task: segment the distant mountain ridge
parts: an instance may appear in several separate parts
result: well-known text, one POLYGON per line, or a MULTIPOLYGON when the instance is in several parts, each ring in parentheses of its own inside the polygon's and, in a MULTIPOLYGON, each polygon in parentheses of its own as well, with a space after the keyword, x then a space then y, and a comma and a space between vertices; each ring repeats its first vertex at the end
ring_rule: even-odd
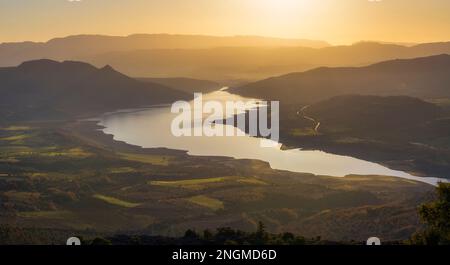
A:
POLYGON ((255 82, 236 88, 232 88, 230 91, 241 95, 276 100, 289 103, 305 103, 309 104, 335 96, 346 94, 400 95, 406 95, 425 99, 440 98, 450 98, 450 55, 444 54, 434 56, 411 59, 393 60, 379 63, 364 67, 340 67, 336 68, 322 67, 304 72, 292 73, 255 82))
POLYGON ((98 114, 106 111, 165 103, 170 103, 179 99, 189 99, 190 95, 167 87, 162 85, 149 82, 140 82, 116 71, 110 66, 98 68, 86 63, 70 61, 58 62, 50 60, 38 60, 23 63, 16 67, 0 68, 0 111, 3 121, 7 120, 60 119, 98 114))
POLYGON ((296 46, 315 47, 325 47, 330 45, 326 42, 320 41, 300 39, 288 39, 252 36, 229 36, 220 37, 216 36, 196 35, 156 34, 136 34, 127 36, 87 35, 76 35, 60 38, 55 38, 45 42, 28 42, 4 43, 0 44, 0 66, 9 66, 16 65, 24 61, 44 58, 60 60, 79 59, 85 56, 114 52, 155 49, 206 49, 220 47, 281 47, 285 46, 290 47, 296 46))
POLYGON ((444 54, 450 54, 450 42, 423 44, 407 47, 399 45, 364 42, 346 46, 331 46, 322 48, 294 47, 222 47, 207 49, 189 49, 139 50, 107 53, 91 55, 80 59, 97 65, 111 64, 120 71, 132 76, 150 76, 159 77, 182 76, 200 79, 216 80, 239 79, 256 80, 283 74, 308 70, 323 66, 332 67, 359 67, 394 59, 407 59, 444 54))
POLYGON ((92 44, 92 42, 108 43, 113 46, 112 50, 125 49, 123 50, 144 49, 175 49, 179 48, 196 49, 218 47, 234 47, 251 46, 255 47, 268 46, 301 46, 319 48, 330 46, 326 41, 294 38, 283 38, 250 35, 220 36, 202 35, 178 34, 163 34, 133 34, 126 36, 94 35, 85 34, 75 35, 50 39, 46 42, 33 42, 29 41, 19 42, 8 42, 0 43, 0 45, 10 46, 15 45, 44 45, 55 46, 63 44, 74 44, 83 45, 92 44))
POLYGON ((121 72, 134 77, 165 77, 181 76, 190 78, 212 80, 228 80, 239 79, 253 81, 277 75, 308 70, 322 66, 334 67, 351 66, 362 66, 393 59, 405 59, 443 54, 450 54, 450 42, 430 43, 407 46, 395 44, 372 42, 361 42, 351 45, 331 46, 324 42, 245 36, 223 37, 158 34, 139 34, 126 37, 120 37, 96 35, 80 35, 54 39, 44 43, 25 42, 21 43, 8 43, 0 44, 0 66, 13 66, 25 61, 38 59, 71 60, 88 62, 98 67, 108 64, 121 72))
POLYGON ((206 93, 216 90, 220 89, 222 86, 218 83, 212 81, 178 77, 174 77, 172 78, 136 78, 139 80, 145 82, 149 82, 161 84, 168 87, 188 93, 192 94, 197 92, 206 93))

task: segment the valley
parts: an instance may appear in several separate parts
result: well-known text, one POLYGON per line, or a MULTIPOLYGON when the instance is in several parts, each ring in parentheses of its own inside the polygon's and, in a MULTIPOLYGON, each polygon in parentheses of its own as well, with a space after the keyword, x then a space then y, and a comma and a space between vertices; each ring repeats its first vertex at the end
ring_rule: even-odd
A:
POLYGON ((156 264, 262 263, 279 264, 300 263, 307 259, 348 263, 392 261, 401 264, 419 260, 430 263, 447 258, 445 248, 428 246, 450 246, 450 0, 199 0, 195 1, 177 0, 96 0, 0 0, 0 254, 17 263, 27 257, 31 262, 108 263, 107 258, 126 265, 144 261, 156 264))
MULTIPOLYGON (((214 144, 199 145, 192 140, 191 149, 174 145, 177 141, 160 138, 164 123, 143 117, 138 123, 115 122, 114 117, 100 127, 98 117, 137 115, 150 111, 167 111, 163 106, 176 100, 188 100, 196 86, 202 86, 205 92, 214 91, 218 82, 188 79, 133 79, 108 66, 99 68, 82 62, 39 60, 0 69, 1 92, 0 111, 4 114, 0 118, 0 230, 4 243, 17 242, 28 244, 60 244, 61 237, 77 234, 87 237, 126 235, 182 236, 189 228, 198 231, 227 227, 253 232, 262 221, 270 233, 295 233, 315 242, 318 237, 337 242, 362 241, 375 234, 386 241, 404 241, 422 228, 416 207, 434 198, 434 186, 415 180, 414 175, 435 185, 438 178, 448 178, 448 110, 445 106, 445 74, 437 75, 434 93, 440 100, 414 98, 406 96, 340 95, 347 92, 339 87, 328 97, 323 94, 306 103, 290 90, 290 98, 281 102, 280 136, 283 149, 302 147, 295 152, 311 155, 319 165, 316 171, 303 168, 293 159, 294 169, 288 167, 280 154, 294 153, 280 150, 272 156, 279 165, 263 161, 260 155, 264 153, 246 147, 242 142, 224 141, 224 145, 214 149, 214 144), (132 141, 120 137, 117 132, 128 134, 130 128, 137 130, 139 134, 131 134, 132 141), (345 163, 322 160, 327 156, 335 159, 337 153, 345 163), (350 161, 361 163, 359 173, 353 173, 358 167, 346 163, 350 161), (339 165, 344 171, 335 174, 330 166, 339 165), (139 144, 137 135, 142 135, 149 144, 139 144), (242 153, 236 155, 234 146, 242 146, 242 153), (183 82, 191 84, 180 90, 183 82), (121 128, 114 133, 109 128, 121 128), (138 127, 148 124, 144 131, 138 127)), ((436 59, 446 61, 446 56, 414 60, 419 63, 436 59)), ((231 88, 238 93, 254 93, 252 89, 244 92, 231 88)), ((302 165, 313 166, 317 163, 308 162, 302 165)), ((268 99, 270 94, 260 94, 268 99)), ((259 141, 255 138, 243 141, 259 141)), ((281 97, 285 91, 279 89, 281 97)))
MULTIPOLYGON (((427 200, 433 190, 432 186, 404 179, 379 176, 350 176, 339 178, 274 170, 265 163, 255 160, 239 160, 221 157, 206 157, 188 156, 185 152, 162 149, 145 149, 112 140, 111 136, 104 135, 93 122, 55 123, 23 123, 1 128, 0 198, 2 207, 0 218, 2 226, 49 229, 63 233, 99 235, 122 233, 141 233, 171 236, 181 235, 186 229, 213 229, 226 226, 253 231, 258 221, 264 222, 270 232, 290 231, 309 237, 321 236, 330 240, 363 240, 374 232, 387 240, 405 239, 420 227, 415 206, 427 200)), ((59 243, 44 237, 42 243, 59 243)))

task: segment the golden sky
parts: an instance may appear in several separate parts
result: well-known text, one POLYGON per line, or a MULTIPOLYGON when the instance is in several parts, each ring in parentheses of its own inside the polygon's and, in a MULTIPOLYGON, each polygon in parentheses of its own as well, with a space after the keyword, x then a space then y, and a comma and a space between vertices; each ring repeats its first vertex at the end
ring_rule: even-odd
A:
POLYGON ((51 38, 77 34, 127 35, 135 33, 168 33, 218 35, 255 35, 294 38, 320 39, 335 44, 345 44, 365 40, 373 40, 399 42, 421 42, 450 41, 450 0, 0 0, 0 42, 29 40, 44 41, 51 38))

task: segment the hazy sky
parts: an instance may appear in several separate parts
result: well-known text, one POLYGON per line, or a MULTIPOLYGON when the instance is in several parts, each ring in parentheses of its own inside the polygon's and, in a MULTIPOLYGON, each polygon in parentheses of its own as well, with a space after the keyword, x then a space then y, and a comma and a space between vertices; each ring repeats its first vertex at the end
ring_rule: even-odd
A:
POLYGON ((76 34, 92 34, 125 35, 136 33, 172 33, 218 35, 257 35, 296 38, 305 38, 326 40, 332 43, 349 43, 361 40, 374 40, 404 42, 417 42, 450 41, 450 0, 0 0, 0 42, 29 40, 42 41, 52 38, 76 34))

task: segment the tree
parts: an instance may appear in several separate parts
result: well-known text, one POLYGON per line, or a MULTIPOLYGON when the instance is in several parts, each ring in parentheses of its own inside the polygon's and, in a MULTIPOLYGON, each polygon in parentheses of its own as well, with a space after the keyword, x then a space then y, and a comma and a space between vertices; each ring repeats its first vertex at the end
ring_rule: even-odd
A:
POLYGON ((436 245, 446 245, 450 244, 450 183, 439 183, 437 190, 437 200, 423 205, 419 209, 419 214, 422 220, 426 225, 426 229, 422 232, 415 235, 411 240, 413 244, 436 245))
POLYGON ((290 242, 294 241, 295 237, 295 235, 291 233, 287 232, 286 232, 282 234, 282 238, 284 242, 290 242))
POLYGON ((263 222, 259 221, 258 224, 257 230, 257 234, 261 236, 265 234, 265 226, 263 222))
POLYGON ((199 237, 199 235, 194 231, 196 230, 188 229, 185 233, 184 238, 189 239, 198 239, 199 237))
POLYGON ((210 241, 213 240, 214 236, 214 235, 210 230, 206 229, 207 230, 204 230, 203 234, 203 238, 206 240, 210 241))
POLYGON ((104 238, 99 237, 95 238, 92 242, 92 245, 112 245, 111 241, 104 238))
POLYGON ((256 242, 254 243, 261 245, 266 244, 268 239, 268 233, 266 232, 266 228, 263 222, 259 221, 258 224, 256 234, 256 242))

